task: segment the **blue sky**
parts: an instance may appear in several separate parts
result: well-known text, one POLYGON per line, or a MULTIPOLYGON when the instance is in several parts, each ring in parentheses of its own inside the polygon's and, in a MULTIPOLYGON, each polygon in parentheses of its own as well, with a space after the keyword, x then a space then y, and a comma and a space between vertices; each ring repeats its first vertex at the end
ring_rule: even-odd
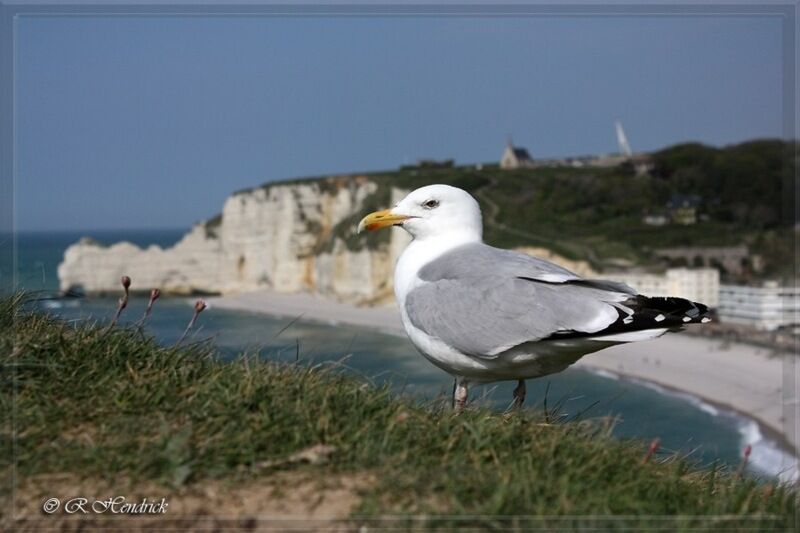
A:
POLYGON ((721 145, 762 137, 782 136, 781 24, 778 18, 593 17, 589 18, 355 18, 21 17, 16 24, 16 209, 19 230, 184 227, 218 212, 229 192, 276 179, 312 175, 393 168, 420 158, 454 158, 459 162, 497 161, 509 134, 538 157, 616 152, 613 121, 622 120, 634 151, 646 151, 689 140, 721 145))

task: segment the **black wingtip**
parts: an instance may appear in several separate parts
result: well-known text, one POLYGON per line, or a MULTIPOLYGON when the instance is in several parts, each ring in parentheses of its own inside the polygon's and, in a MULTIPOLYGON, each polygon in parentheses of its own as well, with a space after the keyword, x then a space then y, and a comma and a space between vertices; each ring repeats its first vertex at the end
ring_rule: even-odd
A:
POLYGON ((707 323, 711 321, 710 311, 706 305, 701 303, 691 301, 687 299, 674 297, 646 297, 639 295, 636 299, 637 307, 642 310, 655 311, 659 312, 658 316, 670 323, 686 324, 701 323, 707 323))
POLYGON ((671 331, 679 331, 689 324, 703 324, 711 321, 710 312, 706 305, 681 298, 673 297, 648 297, 641 295, 636 295, 616 306, 619 316, 615 321, 603 330, 590 333, 571 330, 559 331, 543 340, 585 337, 600 337, 613 334, 652 329, 665 329, 671 331))

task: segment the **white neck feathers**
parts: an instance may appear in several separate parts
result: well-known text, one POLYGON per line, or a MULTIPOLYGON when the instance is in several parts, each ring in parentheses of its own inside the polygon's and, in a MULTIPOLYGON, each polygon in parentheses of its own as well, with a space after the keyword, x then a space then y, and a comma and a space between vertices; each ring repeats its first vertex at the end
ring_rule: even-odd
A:
POLYGON ((434 236, 429 236, 422 239, 415 239, 408 245, 399 258, 395 268, 394 281, 395 292, 399 306, 404 304, 406 295, 414 288, 419 281, 417 274, 421 268, 445 253, 459 246, 470 243, 481 242, 481 237, 473 231, 450 231, 445 234, 434 236))

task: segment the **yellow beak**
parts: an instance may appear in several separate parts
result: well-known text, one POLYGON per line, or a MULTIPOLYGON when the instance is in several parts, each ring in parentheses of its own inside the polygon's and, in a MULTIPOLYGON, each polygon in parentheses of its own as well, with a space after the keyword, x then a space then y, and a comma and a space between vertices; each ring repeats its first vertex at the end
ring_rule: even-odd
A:
POLYGON ((373 231, 386 227, 396 225, 412 217, 391 213, 391 210, 387 209, 385 210, 377 211, 369 214, 362 219, 358 226, 357 232, 360 233, 364 230, 373 231))

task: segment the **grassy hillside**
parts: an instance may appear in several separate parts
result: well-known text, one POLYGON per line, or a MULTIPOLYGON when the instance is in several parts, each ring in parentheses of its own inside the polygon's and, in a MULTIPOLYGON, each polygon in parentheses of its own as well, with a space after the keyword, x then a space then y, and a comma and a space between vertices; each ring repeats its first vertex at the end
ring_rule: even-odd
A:
MULTIPOLYGON (((612 440, 604 420, 555 421, 556 415, 527 412, 504 416, 477 407, 457 416, 443 407, 418 405, 332 368, 277 364, 244 357, 230 364, 216 361, 212 346, 200 344, 181 349, 162 347, 140 331, 61 323, 37 314, 26 313, 17 301, 0 302, 0 355, 3 371, 0 405, 2 417, 2 511, 7 521, 13 481, 18 506, 29 510, 31 523, 52 524, 67 517, 37 513, 45 496, 76 496, 75 492, 132 494, 146 486, 150 497, 166 495, 176 514, 190 497, 206 515, 225 514, 229 519, 269 515, 264 506, 277 501, 308 504, 329 501, 336 490, 338 510, 349 501, 344 519, 353 525, 443 526, 470 525, 500 529, 510 525, 553 527, 599 526, 688 528, 692 526, 775 529, 791 529, 795 519, 796 492, 725 471, 698 471, 682 459, 657 454, 645 463, 646 442, 612 440), (262 497, 247 497, 266 487, 275 489, 262 497)), ((257 519, 244 522, 255 528, 257 519)))
MULTIPOLYGON (((674 146, 652 154, 654 169, 650 174, 638 177, 628 164, 613 168, 544 168, 501 170, 497 165, 467 166, 448 168, 409 168, 396 171, 366 174, 385 186, 369 199, 367 209, 388 206, 390 186, 412 189, 434 183, 446 183, 466 189, 478 198, 484 212, 487 242, 504 247, 528 245, 545 246, 569 258, 589 260, 597 269, 607 266, 610 260, 619 258, 642 264, 655 263, 651 250, 662 247, 748 244, 754 253, 763 254, 766 263, 764 275, 793 276, 793 265, 796 144, 764 139, 718 149, 694 143, 674 146), (672 195, 697 195, 702 220, 692 226, 670 225, 658 227, 646 225, 642 219, 645 214, 664 213, 672 195)), ((351 247, 375 246, 389 239, 385 234, 356 238, 352 231, 362 213, 356 213, 337 228, 334 234, 345 239, 351 247)))

